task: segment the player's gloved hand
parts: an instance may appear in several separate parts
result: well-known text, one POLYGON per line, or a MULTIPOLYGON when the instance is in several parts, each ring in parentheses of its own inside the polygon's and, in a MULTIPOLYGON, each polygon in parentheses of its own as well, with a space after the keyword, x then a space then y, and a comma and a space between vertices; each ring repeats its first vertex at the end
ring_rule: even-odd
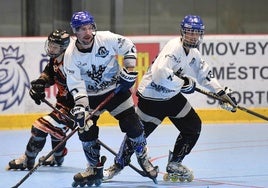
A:
POLYGON ((119 80, 117 84, 118 84, 117 89, 118 90, 121 92, 125 92, 129 90, 135 83, 138 73, 139 72, 133 71, 135 72, 128 72, 124 67, 120 73, 120 75, 119 80))
POLYGON ((73 114, 75 122, 75 126, 79 126, 79 132, 82 133, 85 131, 88 131, 91 126, 93 125, 93 121, 92 120, 88 118, 90 114, 89 113, 83 105, 76 105, 71 111, 72 115, 73 114))
POLYGON ((36 79, 31 82, 31 88, 29 92, 29 93, 31 97, 35 102, 35 103, 39 105, 41 104, 41 100, 45 98, 45 91, 46 81, 42 79, 36 79))
POLYGON ((184 84, 181 89, 181 92, 186 94, 190 94, 194 92, 195 91, 196 83, 192 78, 183 76, 184 77, 179 77, 184 80, 184 84))
POLYGON ((233 112, 236 112, 237 108, 237 103, 235 98, 231 96, 232 92, 228 87, 225 87, 224 90, 219 91, 217 94, 218 95, 226 102, 222 102, 221 100, 220 104, 221 108, 225 109, 225 110, 233 112))

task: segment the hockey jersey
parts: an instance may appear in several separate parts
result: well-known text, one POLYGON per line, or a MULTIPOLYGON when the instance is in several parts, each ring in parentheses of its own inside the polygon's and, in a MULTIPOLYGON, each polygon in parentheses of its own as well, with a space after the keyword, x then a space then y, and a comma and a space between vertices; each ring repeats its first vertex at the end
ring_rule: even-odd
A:
POLYGON ((74 104, 74 100, 73 97, 69 91, 66 82, 66 77, 65 73, 63 69, 63 61, 59 62, 54 58, 50 58, 49 62, 46 66, 42 72, 40 77, 44 79, 48 83, 48 87, 54 85, 54 83, 57 87, 57 91, 58 90, 56 95, 57 103, 61 104, 63 106, 61 107, 73 108, 74 104))
POLYGON ((138 93, 141 97, 146 98, 153 100, 167 100, 179 93, 184 83, 182 79, 175 75, 175 73, 182 76, 186 76, 194 78, 201 85, 213 92, 219 92, 222 88, 218 82, 214 77, 208 65, 201 57, 199 50, 195 48, 191 49, 187 55, 185 52, 180 37, 176 37, 178 38, 171 39, 163 48, 145 74, 139 84, 138 93))
MULTIPOLYGON (((117 60, 117 55, 123 55, 125 59, 132 59, 133 61, 131 66, 136 66, 136 50, 135 46, 131 40, 123 36, 113 33, 109 31, 97 31, 94 39, 94 43, 91 52, 82 52, 78 50, 75 44, 75 40, 71 41, 65 53, 64 62, 64 68, 67 74, 67 81, 68 87, 72 93, 75 98, 82 96, 93 96, 105 94, 115 88, 119 73, 121 69, 119 64, 117 60)), ((128 63, 131 61, 127 61, 128 63)))

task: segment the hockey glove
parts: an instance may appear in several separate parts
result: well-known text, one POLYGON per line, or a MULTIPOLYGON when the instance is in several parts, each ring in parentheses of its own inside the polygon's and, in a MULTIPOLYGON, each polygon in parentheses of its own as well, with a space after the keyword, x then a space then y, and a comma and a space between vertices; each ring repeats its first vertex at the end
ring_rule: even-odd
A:
POLYGON ((220 104, 221 108, 222 108, 228 111, 235 112, 236 112, 237 108, 237 103, 235 98, 231 96, 232 92, 228 87, 225 87, 225 89, 218 92, 217 95, 221 97, 225 102, 221 101, 220 100, 220 104))
POLYGON ((38 106, 39 105, 41 104, 41 100, 45 98, 45 88, 46 84, 45 80, 41 79, 36 79, 38 80, 33 80, 31 83, 31 88, 29 92, 29 93, 31 97, 35 102, 38 106))
POLYGON ((195 91, 196 83, 192 78, 188 77, 179 77, 184 80, 184 84, 181 89, 181 92, 186 94, 190 94, 194 92, 195 91))
POLYGON ((90 112, 86 111, 85 107, 84 107, 81 105, 76 105, 71 111, 72 115, 73 114, 75 122, 75 126, 79 126, 79 133, 83 133, 84 131, 88 131, 91 126, 93 125, 93 121, 87 117, 89 117, 89 113, 90 112))
POLYGON ((123 69, 120 73, 120 75, 118 83, 117 90, 120 90, 120 92, 125 92, 129 90, 135 83, 138 73, 139 72, 128 72, 124 67, 123 69))

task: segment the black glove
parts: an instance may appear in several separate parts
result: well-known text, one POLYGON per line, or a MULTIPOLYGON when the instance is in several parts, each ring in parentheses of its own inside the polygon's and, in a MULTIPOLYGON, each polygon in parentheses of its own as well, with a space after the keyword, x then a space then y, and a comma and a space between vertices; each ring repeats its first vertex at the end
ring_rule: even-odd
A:
POLYGON ((179 77, 184 80, 184 84, 181 89, 181 92, 186 94, 190 94, 194 92, 195 91, 196 83, 192 78, 188 77, 179 77))
POLYGON ((31 83, 31 88, 29 92, 29 93, 31 97, 35 102, 35 103, 39 105, 41 104, 41 100, 45 98, 45 88, 46 84, 45 80, 41 79, 36 79, 38 80, 33 80, 31 83))
POLYGON ((220 104, 221 108, 222 108, 228 111, 235 112, 236 112, 237 108, 237 103, 235 98, 231 96, 232 92, 228 87, 225 87, 224 90, 219 91, 217 94, 219 96, 225 101, 223 102, 224 101, 220 101, 220 104))
POLYGON ((121 91, 119 92, 125 92, 129 90, 135 83, 138 73, 139 72, 128 72, 124 67, 123 69, 120 73, 120 80, 119 78, 117 89, 121 91))

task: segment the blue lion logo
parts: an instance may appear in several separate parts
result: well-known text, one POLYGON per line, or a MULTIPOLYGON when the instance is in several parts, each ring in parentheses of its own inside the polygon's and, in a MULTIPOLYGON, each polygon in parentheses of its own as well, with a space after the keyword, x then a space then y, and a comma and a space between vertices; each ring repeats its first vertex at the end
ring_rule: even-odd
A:
POLYGON ((2 47, 2 50, 3 58, 0 62, 0 103, 3 104, 2 110, 4 111, 5 110, 9 108, 14 104, 17 102, 18 106, 21 103, 24 96, 27 88, 29 89, 29 79, 27 74, 25 70, 22 65, 24 61, 24 55, 20 56, 18 55, 19 53, 19 47, 15 48, 15 49, 11 46, 10 45, 7 49, 2 47))

